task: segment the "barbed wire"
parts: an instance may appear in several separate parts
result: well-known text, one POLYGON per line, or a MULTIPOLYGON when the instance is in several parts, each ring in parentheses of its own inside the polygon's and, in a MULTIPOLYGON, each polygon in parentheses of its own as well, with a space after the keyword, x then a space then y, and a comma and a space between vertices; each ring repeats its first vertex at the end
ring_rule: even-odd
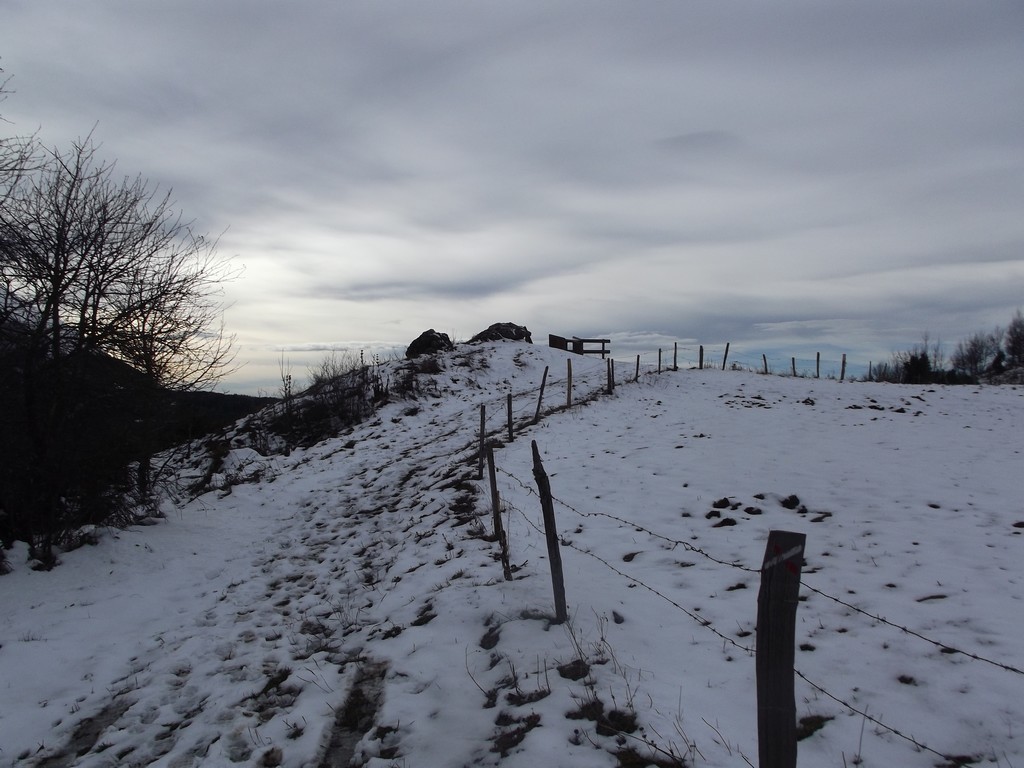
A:
MULTIPOLYGON (((973 660, 985 663, 1008 672, 1024 675, 1024 670, 1010 664, 998 661, 977 653, 963 650, 949 643, 933 639, 917 631, 891 621, 879 615, 869 612, 809 584, 802 579, 801 585, 810 591, 875 621, 901 631, 941 649, 944 653, 951 654, 956 653, 973 660)), ((552 500, 569 510, 583 517, 604 517, 615 521, 668 543, 681 546, 688 551, 701 556, 717 564, 751 573, 760 573, 760 569, 753 568, 719 558, 685 541, 666 536, 625 518, 605 512, 581 512, 569 504, 552 495, 552 500)), ((528 493, 539 498, 538 493, 519 478, 507 471, 500 468, 495 469, 513 480, 528 493)))
POLYGON ((1017 674, 1024 675, 1024 670, 1008 664, 994 660, 978 654, 962 650, 948 643, 937 641, 905 626, 890 621, 883 617, 860 608, 842 599, 829 594, 812 586, 801 580, 801 586, 812 592, 873 620, 898 630, 940 648, 946 654, 959 654, 971 659, 989 664, 1003 670, 1017 674))
MULTIPOLYGON (((552 500, 569 510, 582 517, 603 517, 631 527, 638 531, 676 546, 680 546, 689 552, 699 555, 717 564, 751 573, 760 573, 760 569, 756 569, 721 559, 686 541, 672 538, 656 532, 636 522, 606 512, 582 512, 566 502, 552 495, 552 500)), ((496 467, 497 471, 513 480, 528 493, 540 497, 536 491, 519 478, 502 468, 496 467)))
MULTIPOLYGON (((622 571, 610 563, 604 558, 589 550, 579 547, 572 542, 560 537, 560 545, 586 555, 598 561, 618 575, 646 589, 684 613, 690 618, 722 639, 740 650, 752 655, 755 653, 754 649, 744 646, 731 637, 718 630, 709 619, 686 608, 657 589, 634 577, 622 571)), ((505 502, 506 507, 519 513, 530 527, 544 535, 544 531, 524 512, 513 505, 505 502)))
MULTIPOLYGON (((709 619, 689 610, 659 590, 624 572, 596 553, 578 546, 572 542, 561 538, 560 545, 595 559, 614 573, 630 582, 642 587, 682 612, 695 622, 735 648, 750 655, 756 655, 756 649, 744 645, 717 629, 709 619)), ((870 714, 866 707, 862 709, 852 704, 809 678, 798 669, 794 668, 794 674, 814 689, 831 700, 911 745, 918 750, 927 752, 952 763, 957 762, 955 757, 930 747, 916 738, 870 714)), ((543 536, 545 532, 523 511, 506 501, 505 506, 521 515, 528 525, 543 536)))
POLYGON ((868 713, 866 707, 862 710, 837 696, 805 676, 802 672, 794 668, 794 674, 820 693, 858 715, 873 723, 879 727, 908 742, 918 749, 935 755, 955 765, 959 765, 963 761, 932 748, 914 738, 887 724, 878 718, 868 713))

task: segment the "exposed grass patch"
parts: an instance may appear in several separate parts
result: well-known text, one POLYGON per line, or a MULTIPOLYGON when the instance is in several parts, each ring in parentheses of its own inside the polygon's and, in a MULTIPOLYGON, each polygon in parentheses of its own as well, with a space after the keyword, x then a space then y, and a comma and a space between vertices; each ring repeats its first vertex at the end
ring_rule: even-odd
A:
POLYGON ((835 719, 831 716, 815 715, 800 717, 796 730, 796 736, 798 741, 804 740, 823 728, 827 722, 835 719))
POLYGON ((579 680, 587 676, 590 670, 589 664, 580 657, 574 660, 558 666, 557 669, 561 677, 571 680, 579 680))
POLYGON ((498 753, 503 757, 507 757, 510 751, 521 743, 529 732, 540 725, 541 718, 539 714, 532 713, 524 717, 516 717, 503 712, 496 718, 496 725, 507 729, 500 732, 493 737, 491 751, 498 753))

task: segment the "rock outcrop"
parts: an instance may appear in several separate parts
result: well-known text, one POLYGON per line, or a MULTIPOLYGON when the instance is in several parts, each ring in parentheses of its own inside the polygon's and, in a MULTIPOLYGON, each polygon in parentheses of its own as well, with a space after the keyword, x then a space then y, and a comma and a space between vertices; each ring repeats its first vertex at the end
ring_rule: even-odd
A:
POLYGON ((531 332, 525 327, 511 323, 496 323, 472 337, 468 343, 474 343, 507 340, 532 342, 531 332))
POLYGON ((432 328, 424 332, 411 343, 406 351, 406 359, 412 359, 424 355, 432 355, 437 353, 454 349, 454 345, 450 338, 447 334, 438 332, 432 328))

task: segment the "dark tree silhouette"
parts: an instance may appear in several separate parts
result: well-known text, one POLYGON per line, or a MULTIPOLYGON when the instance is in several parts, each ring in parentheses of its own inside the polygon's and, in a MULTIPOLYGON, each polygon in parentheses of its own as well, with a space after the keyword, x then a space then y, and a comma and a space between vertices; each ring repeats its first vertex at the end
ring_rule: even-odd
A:
POLYGON ((52 558, 52 545, 69 530, 88 522, 99 522, 110 511, 109 490, 129 461, 138 461, 146 494, 148 459, 153 443, 148 430, 160 408, 159 397, 168 390, 196 389, 215 382, 230 364, 232 340, 223 333, 221 291, 224 280, 232 277, 226 261, 218 257, 215 242, 196 234, 173 208, 169 194, 161 194, 141 178, 116 178, 113 164, 101 161, 90 137, 65 150, 46 151, 39 167, 16 175, 0 202, 0 278, 4 309, 0 319, 0 348, 15 373, 6 384, 5 399, 15 406, 6 424, 25 444, 7 447, 14 462, 1 490, 9 522, 7 534, 34 540, 41 558, 52 558))

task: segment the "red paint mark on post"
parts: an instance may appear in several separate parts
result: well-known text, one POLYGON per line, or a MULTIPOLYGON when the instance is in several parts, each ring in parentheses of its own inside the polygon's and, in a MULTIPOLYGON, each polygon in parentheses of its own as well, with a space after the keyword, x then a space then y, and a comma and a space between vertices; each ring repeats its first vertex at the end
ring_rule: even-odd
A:
POLYGON ((798 555, 802 555, 804 546, 802 544, 793 547, 789 550, 772 558, 763 564, 762 571, 767 570, 773 567, 798 555))

